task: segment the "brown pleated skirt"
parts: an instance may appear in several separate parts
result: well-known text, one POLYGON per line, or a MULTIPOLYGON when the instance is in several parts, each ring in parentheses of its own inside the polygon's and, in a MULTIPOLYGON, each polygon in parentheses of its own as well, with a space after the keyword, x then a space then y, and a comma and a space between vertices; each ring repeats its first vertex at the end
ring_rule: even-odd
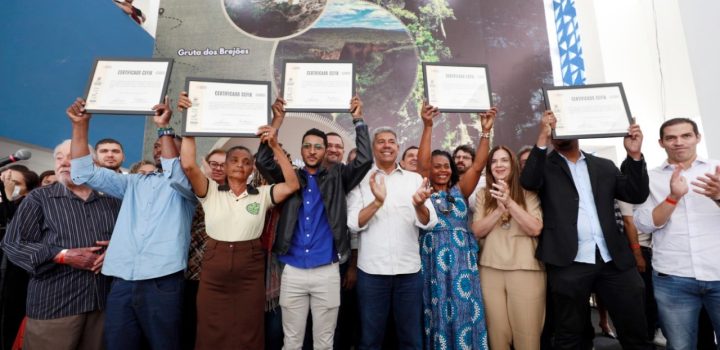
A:
POLYGON ((197 330, 196 349, 264 349, 264 308, 265 296, 264 289, 265 253, 261 246, 259 239, 239 242, 222 242, 208 238, 202 265, 197 302, 197 330))

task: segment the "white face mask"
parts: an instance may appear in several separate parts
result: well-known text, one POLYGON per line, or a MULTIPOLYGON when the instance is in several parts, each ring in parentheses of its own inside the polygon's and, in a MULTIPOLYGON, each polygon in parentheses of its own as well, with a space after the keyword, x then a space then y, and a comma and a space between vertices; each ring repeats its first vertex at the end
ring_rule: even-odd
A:
POLYGON ((15 186, 12 194, 10 198, 10 200, 14 200, 20 197, 20 190, 21 190, 19 186, 15 186))

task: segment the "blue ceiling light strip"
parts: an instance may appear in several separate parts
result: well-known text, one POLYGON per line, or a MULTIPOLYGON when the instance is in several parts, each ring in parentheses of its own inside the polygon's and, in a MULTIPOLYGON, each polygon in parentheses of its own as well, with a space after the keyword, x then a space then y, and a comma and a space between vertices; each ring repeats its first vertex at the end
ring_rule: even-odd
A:
POLYGON ((560 60, 563 84, 567 86, 580 85, 585 85, 585 67, 582 52, 581 40, 578 31, 578 21, 576 15, 575 0, 553 0, 553 6, 560 60))

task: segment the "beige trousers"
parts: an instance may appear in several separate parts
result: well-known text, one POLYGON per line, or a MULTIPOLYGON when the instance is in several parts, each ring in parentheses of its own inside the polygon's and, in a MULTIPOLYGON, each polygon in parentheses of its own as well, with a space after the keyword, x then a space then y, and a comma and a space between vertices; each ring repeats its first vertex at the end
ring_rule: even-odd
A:
POLYGON ((485 305, 489 344, 491 349, 496 350, 510 349, 512 344, 515 350, 540 350, 540 340, 545 316, 546 294, 546 275, 544 271, 521 270, 502 270, 481 266, 481 282, 483 298, 485 305))
POLYGON ((93 350, 104 349, 103 339, 104 313, 100 311, 90 312, 56 319, 44 320, 40 320, 28 318, 26 325, 23 348, 25 350, 42 350, 46 349, 59 350, 93 350))
POLYGON ((301 269, 286 265, 283 271, 281 279, 281 286, 279 303, 281 307, 284 336, 284 350, 297 350, 302 349, 307 320, 308 310, 312 310, 313 338, 313 349, 318 350, 333 349, 333 340, 340 303, 340 284, 339 263, 334 263, 309 269, 301 269))

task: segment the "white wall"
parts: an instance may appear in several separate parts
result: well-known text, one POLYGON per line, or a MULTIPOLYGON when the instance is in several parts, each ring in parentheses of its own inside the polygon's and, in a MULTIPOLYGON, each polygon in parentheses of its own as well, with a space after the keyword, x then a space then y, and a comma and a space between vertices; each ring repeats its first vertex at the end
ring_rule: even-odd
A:
MULTIPOLYGON (((626 93, 632 114, 641 126, 644 134, 643 152, 650 167, 658 165, 667 157, 657 143, 659 127, 665 120, 676 117, 689 117, 697 121, 703 131, 693 73, 678 0, 575 0, 586 70, 587 84, 613 82, 622 82, 626 93)), ((608 149, 615 149, 615 161, 621 161, 626 157, 621 138, 609 139, 590 139, 581 141, 581 147, 590 150, 604 150, 603 154, 608 154, 608 149)), ((698 152, 702 157, 707 157, 707 149, 704 143, 699 146, 698 152)), ((712 36, 705 35, 708 40, 712 40, 712 36)), ((711 21, 708 13, 706 21, 711 21)), ((694 12, 694 7, 687 12, 694 12)))
POLYGON ((695 87, 704 128, 704 134, 709 156, 714 159, 720 159, 720 138, 716 136, 720 130, 720 114, 717 108, 720 90, 720 41, 717 37, 720 32, 720 22, 717 17, 720 12, 720 1, 712 0, 683 0, 678 3, 685 34, 695 87))

